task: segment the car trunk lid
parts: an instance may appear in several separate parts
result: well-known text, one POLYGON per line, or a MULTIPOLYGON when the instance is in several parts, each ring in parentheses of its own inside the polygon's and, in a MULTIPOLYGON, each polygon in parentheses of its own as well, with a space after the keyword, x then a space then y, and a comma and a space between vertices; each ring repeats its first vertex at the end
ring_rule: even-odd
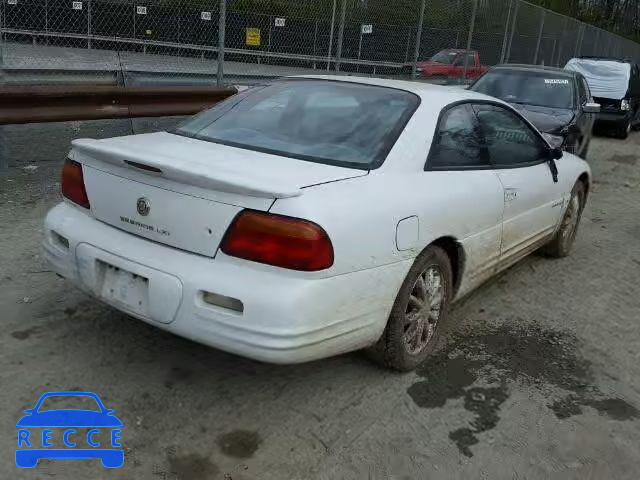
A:
POLYGON ((103 140, 74 140, 70 158, 83 164, 84 179, 92 213, 97 219, 133 234, 188 251, 208 256, 214 255, 230 223, 238 212, 246 208, 267 211, 276 199, 301 196, 306 187, 366 175, 367 171, 314 163, 221 145, 162 132, 103 140))

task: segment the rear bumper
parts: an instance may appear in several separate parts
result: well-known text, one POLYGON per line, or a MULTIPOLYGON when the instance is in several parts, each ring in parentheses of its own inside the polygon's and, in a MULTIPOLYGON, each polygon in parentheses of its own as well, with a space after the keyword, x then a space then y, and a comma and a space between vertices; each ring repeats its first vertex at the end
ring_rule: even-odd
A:
POLYGON ((363 348, 374 343, 381 335, 398 290, 411 265, 410 260, 363 271, 327 278, 298 273, 232 258, 219 252, 215 259, 192 254, 143 239, 99 222, 72 205, 63 203, 50 210, 45 221, 44 254, 52 269, 88 293, 135 317, 176 334, 207 345, 254 359, 276 363, 297 363, 330 356, 363 348), (148 310, 142 312, 109 300, 103 295, 100 275, 97 268, 98 264, 107 264, 149 279, 148 310), (240 300, 243 306, 242 312, 208 304, 204 301, 203 291, 240 300), (68 243, 60 243, 58 235, 64 237, 68 243))

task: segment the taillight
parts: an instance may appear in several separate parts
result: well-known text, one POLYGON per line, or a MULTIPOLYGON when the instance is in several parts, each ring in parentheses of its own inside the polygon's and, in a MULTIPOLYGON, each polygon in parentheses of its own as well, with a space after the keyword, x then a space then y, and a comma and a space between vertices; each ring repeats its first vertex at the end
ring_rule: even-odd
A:
POLYGON ((85 208, 89 209, 90 205, 84 183, 82 165, 72 160, 67 159, 64 164, 62 175, 62 192, 63 196, 75 203, 85 208))
POLYGON ((268 213, 246 210, 238 214, 227 231, 221 245, 222 251, 228 255, 257 262, 294 270, 305 271, 317 271, 329 268, 333 263, 333 248, 327 233, 318 225, 310 221, 268 213))

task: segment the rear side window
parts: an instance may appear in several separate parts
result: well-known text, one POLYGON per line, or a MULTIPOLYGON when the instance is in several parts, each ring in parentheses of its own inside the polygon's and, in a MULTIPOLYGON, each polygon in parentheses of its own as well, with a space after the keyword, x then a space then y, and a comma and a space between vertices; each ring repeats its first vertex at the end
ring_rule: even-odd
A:
POLYGON ((419 105, 419 97, 406 91, 383 87, 336 81, 312 80, 289 80, 274 83, 247 93, 237 101, 224 102, 184 123, 174 133, 207 141, 315 162, 362 169, 376 168, 383 162, 409 119, 419 105))
POLYGON ((427 162, 427 169, 436 170, 448 170, 489 167, 490 165, 479 127, 470 104, 462 104, 451 108, 442 115, 434 138, 427 162))

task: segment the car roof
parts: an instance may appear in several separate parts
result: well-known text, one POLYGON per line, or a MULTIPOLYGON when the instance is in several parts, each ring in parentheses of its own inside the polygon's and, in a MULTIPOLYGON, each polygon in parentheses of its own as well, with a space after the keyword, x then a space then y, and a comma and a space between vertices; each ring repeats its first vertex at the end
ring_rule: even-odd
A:
POLYGON ((570 77, 575 77, 578 72, 570 71, 555 67, 534 65, 520 64, 503 64, 492 67, 490 70, 506 70, 527 71, 539 73, 553 73, 561 76, 570 77))
POLYGON ((586 56, 575 57, 578 59, 582 60, 605 61, 610 61, 624 63, 633 63, 631 59, 625 59, 616 57, 598 56, 588 56, 584 55, 586 56))
POLYGON ((489 100, 496 101, 500 103, 506 103, 492 97, 455 86, 442 86, 418 81, 400 80, 369 77, 322 75, 303 75, 305 76, 285 77, 283 79, 293 79, 300 78, 352 83, 392 88, 409 92, 418 95, 427 106, 441 108, 452 103, 464 100, 489 100))

